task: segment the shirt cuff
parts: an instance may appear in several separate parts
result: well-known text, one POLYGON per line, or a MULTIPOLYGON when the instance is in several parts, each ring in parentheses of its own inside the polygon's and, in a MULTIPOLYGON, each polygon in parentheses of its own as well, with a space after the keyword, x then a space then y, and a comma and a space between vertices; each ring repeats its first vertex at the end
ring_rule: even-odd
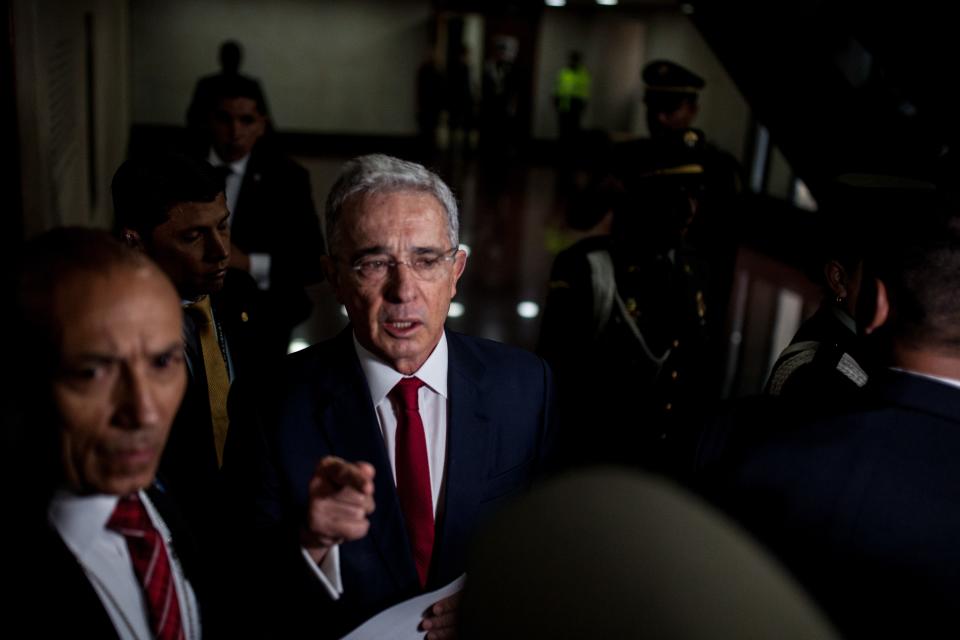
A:
POLYGON ((261 290, 268 290, 270 286, 271 255, 264 253, 249 253, 250 267, 250 272, 252 276, 261 290))
POLYGON ((343 588, 340 569, 339 552, 339 545, 333 545, 319 565, 315 562, 305 548, 301 547, 301 552, 309 567, 324 587, 332 600, 338 600, 343 592, 343 588))

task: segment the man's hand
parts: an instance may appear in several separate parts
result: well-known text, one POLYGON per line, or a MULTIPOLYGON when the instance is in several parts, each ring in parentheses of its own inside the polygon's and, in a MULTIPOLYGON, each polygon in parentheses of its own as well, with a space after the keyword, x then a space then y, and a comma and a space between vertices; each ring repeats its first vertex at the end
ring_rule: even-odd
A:
POLYGON ((421 624, 421 629, 427 631, 425 640, 445 640, 457 637, 457 616, 461 593, 458 592, 433 604, 425 615, 421 624))
POLYGON ((347 541, 360 539, 365 536, 369 528, 368 516, 374 511, 374 467, 366 462, 351 463, 333 456, 328 456, 321 459, 309 484, 309 497, 307 521, 301 537, 303 546, 318 565, 332 546, 347 541))
POLYGON ((239 269, 250 273, 251 265, 249 255, 238 248, 235 244, 231 243, 228 265, 233 268, 239 269))

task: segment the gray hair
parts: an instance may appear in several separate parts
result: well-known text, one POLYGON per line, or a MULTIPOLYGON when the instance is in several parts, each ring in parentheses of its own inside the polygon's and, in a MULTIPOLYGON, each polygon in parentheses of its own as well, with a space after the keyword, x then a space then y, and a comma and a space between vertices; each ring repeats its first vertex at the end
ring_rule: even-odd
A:
POLYGON ((435 197, 443 207, 447 218, 448 236, 452 247, 458 246, 459 231, 458 208, 452 192, 439 176, 419 164, 380 154, 358 156, 346 163, 328 196, 325 207, 324 232, 328 253, 332 254, 332 248, 338 244, 338 226, 345 203, 351 198, 383 193, 412 191, 426 193, 435 197))

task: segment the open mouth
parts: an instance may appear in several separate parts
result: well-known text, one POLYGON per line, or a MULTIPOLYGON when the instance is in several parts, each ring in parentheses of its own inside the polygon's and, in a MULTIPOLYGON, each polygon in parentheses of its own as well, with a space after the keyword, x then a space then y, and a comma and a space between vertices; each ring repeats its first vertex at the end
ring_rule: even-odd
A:
POLYGON ((404 337, 416 331, 421 324, 419 321, 413 320, 391 320, 383 323, 383 325, 388 333, 396 337, 404 337))

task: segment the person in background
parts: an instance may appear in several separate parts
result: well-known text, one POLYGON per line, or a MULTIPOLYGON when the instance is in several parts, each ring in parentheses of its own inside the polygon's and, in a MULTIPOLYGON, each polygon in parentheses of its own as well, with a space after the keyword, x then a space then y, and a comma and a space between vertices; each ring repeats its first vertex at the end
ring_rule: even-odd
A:
POLYGON ((569 56, 569 63, 558 72, 555 84, 554 97, 554 102, 558 115, 558 137, 562 146, 568 146, 572 145, 580 133, 582 116, 588 105, 590 98, 591 80, 590 75, 582 61, 582 54, 578 51, 572 51, 569 56))
POLYGON ((243 56, 243 49, 241 44, 234 40, 226 40, 219 46, 218 61, 221 69, 219 73, 204 76, 197 81, 188 109, 186 119, 189 136, 205 145, 209 144, 206 120, 214 97, 216 85, 225 78, 243 77, 259 86, 259 82, 255 79, 240 73, 243 56))
POLYGON ((261 289, 265 291, 273 322, 268 337, 270 351, 281 355, 286 353, 293 328, 309 316, 311 304, 304 288, 321 280, 320 256, 323 243, 307 171, 279 149, 274 135, 269 133, 269 118, 263 93, 257 83, 241 76, 223 78, 211 86, 210 109, 205 116, 211 144, 196 151, 197 156, 205 159, 222 174, 228 215, 227 223, 231 231, 230 266, 249 272, 261 289))

